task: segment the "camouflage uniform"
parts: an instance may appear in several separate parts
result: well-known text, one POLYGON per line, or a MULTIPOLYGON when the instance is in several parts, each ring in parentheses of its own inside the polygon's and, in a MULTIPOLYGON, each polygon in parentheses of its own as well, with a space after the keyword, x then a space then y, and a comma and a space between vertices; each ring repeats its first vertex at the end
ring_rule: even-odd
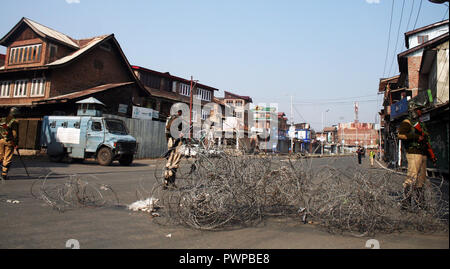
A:
MULTIPOLYGON (((418 121, 419 116, 414 112, 417 108, 413 106, 410 110, 410 116, 404 120, 403 120, 398 129, 398 138, 404 142, 404 146, 406 150, 406 156, 408 164, 408 169, 406 178, 403 184, 404 190, 404 196, 403 207, 406 208, 411 204, 413 192, 414 192, 419 205, 424 202, 424 193, 423 188, 428 183, 426 180, 427 156, 427 144, 426 146, 427 137, 422 137, 420 133, 413 127, 418 121)), ((424 123, 419 122, 426 135, 428 134, 424 123)))
MULTIPOLYGON (((182 154, 180 151, 182 144, 182 138, 178 138, 176 139, 171 135, 170 130, 172 124, 176 119, 180 117, 179 115, 172 115, 167 119, 166 126, 166 137, 168 145, 168 151, 166 155, 167 161, 164 170, 164 179, 165 179, 164 183, 166 187, 170 185, 175 186, 176 174, 178 167, 179 169, 179 164, 181 160, 182 154)), ((177 130, 181 131, 182 126, 181 122, 177 130)))
POLYGON ((0 160, 2 165, 1 178, 2 180, 6 180, 7 176, 12 160, 13 155, 14 153, 14 149, 18 142, 18 122, 14 117, 11 112, 7 117, 1 118, 0 123, 0 160))

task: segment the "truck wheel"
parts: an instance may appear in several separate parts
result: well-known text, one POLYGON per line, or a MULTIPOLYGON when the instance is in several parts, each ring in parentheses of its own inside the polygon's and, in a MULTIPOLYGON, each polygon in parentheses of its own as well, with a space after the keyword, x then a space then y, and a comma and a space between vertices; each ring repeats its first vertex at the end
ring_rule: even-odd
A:
POLYGON ((129 154, 130 155, 122 155, 119 159, 119 163, 122 165, 127 166, 131 165, 131 164, 133 161, 133 155, 129 154))
POLYGON ((112 163, 113 159, 113 155, 111 149, 107 147, 103 147, 98 151, 97 156, 97 160, 100 165, 104 166, 108 166, 112 163))
POLYGON ((50 160, 50 161, 55 162, 61 162, 64 156, 65 155, 61 154, 59 155, 48 155, 48 156, 50 160))

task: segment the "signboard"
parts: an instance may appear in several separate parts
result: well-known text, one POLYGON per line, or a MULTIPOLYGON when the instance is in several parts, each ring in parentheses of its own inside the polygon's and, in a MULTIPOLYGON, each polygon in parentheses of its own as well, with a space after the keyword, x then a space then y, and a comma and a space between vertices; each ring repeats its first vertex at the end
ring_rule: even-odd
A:
POLYGON ((428 113, 420 117, 420 121, 425 122, 430 120, 430 114, 428 113))
POLYGON ((128 105, 123 104, 119 104, 118 112, 121 113, 127 114, 125 113, 127 113, 128 105))
POLYGON ((391 105, 391 120, 392 120, 407 113, 408 111, 408 103, 407 98, 404 98, 399 101, 391 105))
POLYGON ((300 129, 296 131, 297 136, 296 137, 297 139, 302 140, 306 142, 308 142, 310 139, 310 131, 305 129, 300 129))
POLYGON ((74 128, 65 128, 59 127, 58 129, 57 127, 56 137, 56 141, 61 143, 78 144, 80 143, 80 129, 74 128))
POLYGON ((154 111, 153 109, 141 107, 133 106, 132 118, 140 119, 144 119, 151 120, 154 116, 154 111))

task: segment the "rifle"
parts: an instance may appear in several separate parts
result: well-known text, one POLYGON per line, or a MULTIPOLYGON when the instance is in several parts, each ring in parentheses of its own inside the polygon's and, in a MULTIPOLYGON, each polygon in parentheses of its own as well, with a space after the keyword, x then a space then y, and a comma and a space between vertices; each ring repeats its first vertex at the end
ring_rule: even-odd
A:
POLYGON ((426 139, 426 143, 427 151, 431 159, 434 164, 436 163, 437 159, 431 146, 430 140, 428 135, 424 132, 422 127, 420 123, 421 122, 416 122, 413 127, 426 139))
POLYGON ((19 159, 21 162, 26 172, 28 177, 30 177, 29 173, 28 172, 27 168, 24 162, 21 157, 20 152, 19 154, 19 150, 20 149, 16 148, 16 151, 19 157, 19 159))

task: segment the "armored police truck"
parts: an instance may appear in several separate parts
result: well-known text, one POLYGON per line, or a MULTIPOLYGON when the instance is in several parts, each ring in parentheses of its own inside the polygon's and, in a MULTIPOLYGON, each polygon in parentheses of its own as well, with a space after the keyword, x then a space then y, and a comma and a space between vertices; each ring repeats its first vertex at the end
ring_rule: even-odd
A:
POLYGON ((76 116, 45 116, 43 120, 41 134, 41 146, 47 149, 47 153, 50 159, 57 162, 67 157, 73 160, 82 160, 86 158, 96 158, 99 164, 107 166, 111 164, 114 160, 118 160, 121 165, 130 165, 133 161, 133 157, 136 150, 136 139, 130 135, 123 121, 118 119, 102 117, 101 106, 105 105, 93 97, 78 102, 79 108, 76 116))

